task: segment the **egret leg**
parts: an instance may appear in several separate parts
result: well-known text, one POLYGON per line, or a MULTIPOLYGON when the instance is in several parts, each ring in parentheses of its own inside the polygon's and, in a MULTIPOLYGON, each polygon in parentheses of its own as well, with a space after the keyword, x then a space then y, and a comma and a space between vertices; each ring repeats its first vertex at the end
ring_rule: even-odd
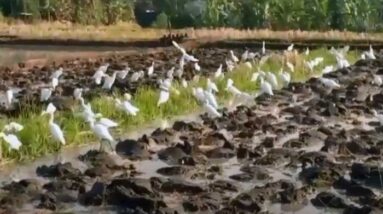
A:
POLYGON ((114 152, 114 148, 113 147, 112 142, 108 141, 108 143, 110 147, 111 152, 114 152))
POLYGON ((100 146, 99 150, 100 152, 104 151, 103 140, 100 141, 100 146))
POLYGON ((56 153, 55 157, 55 161, 56 165, 58 163, 62 163, 63 159, 62 158, 62 146, 63 145, 59 144, 59 148, 57 152, 56 153))

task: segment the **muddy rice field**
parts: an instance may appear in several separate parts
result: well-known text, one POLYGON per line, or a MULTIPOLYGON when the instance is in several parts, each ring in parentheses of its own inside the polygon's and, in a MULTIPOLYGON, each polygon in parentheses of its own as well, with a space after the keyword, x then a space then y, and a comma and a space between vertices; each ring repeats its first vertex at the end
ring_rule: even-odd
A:
MULTIPOLYGON (((51 102, 60 109, 69 109, 73 104, 73 92, 75 88, 84 88, 83 96, 88 99, 105 95, 104 91, 100 90, 100 86, 96 85, 92 77, 96 69, 100 66, 109 63, 110 65, 108 69, 110 72, 122 70, 128 65, 131 70, 123 80, 117 77, 113 87, 113 91, 126 92, 134 95, 138 87, 158 87, 158 80, 166 78, 168 70, 174 67, 174 79, 180 80, 177 74, 177 67, 179 64, 179 52, 173 48, 165 48, 160 51, 154 49, 148 53, 137 54, 128 54, 118 55, 114 54, 110 56, 98 57, 94 56, 88 58, 84 56, 75 60, 62 60, 42 66, 27 66, 23 63, 19 63, 18 68, 4 67, 0 69, 0 90, 12 89, 19 102, 11 108, 4 108, 5 97, 3 95, 3 107, 0 111, 7 114, 17 115, 23 106, 36 105, 42 105, 39 101, 40 93, 41 88, 49 88, 51 83, 50 80, 51 74, 61 66, 64 70, 63 75, 58 86, 52 95, 51 102), (154 61, 156 72, 150 78, 146 73, 148 68, 154 61), (139 72, 143 72, 143 76, 136 78, 139 72)), ((198 76, 207 76, 217 69, 222 62, 225 70, 225 60, 228 53, 228 49, 219 48, 202 48, 194 50, 193 54, 202 59, 198 64, 203 68, 201 72, 196 72, 192 64, 186 64, 182 76, 185 80, 190 81, 198 74, 198 76)), ((237 48, 236 52, 239 56, 243 50, 237 48)), ((260 57, 259 53, 256 57, 260 57)), ((113 94, 112 90, 109 94, 113 94)))
MULTIPOLYGON (((118 141, 115 154, 95 150, 92 146, 70 152, 73 159, 67 157, 64 163, 55 163, 51 160, 37 161, 29 166, 16 166, 1 173, 0 202, 1 213, 49 213, 54 212, 77 213, 272 213, 333 213, 358 214, 383 212, 383 166, 382 162, 383 140, 383 128, 371 110, 383 111, 383 87, 372 84, 374 74, 383 75, 383 59, 377 54, 377 60, 360 60, 351 66, 323 76, 339 81, 341 88, 329 90, 317 79, 311 79, 303 83, 292 83, 287 87, 276 92, 274 96, 262 95, 257 97, 253 105, 241 105, 234 108, 221 108, 222 117, 212 119, 205 114, 175 120, 168 128, 153 127, 149 130, 141 131, 137 136, 118 141), (28 169, 29 173, 18 171, 28 169)), ((0 76, 3 91, 10 88, 16 91, 21 106, 37 102, 41 87, 49 84, 50 73, 60 66, 64 67, 63 81, 54 93, 52 100, 59 109, 66 109, 75 87, 85 87, 85 97, 90 98, 100 96, 91 78, 96 67, 108 61, 111 70, 122 70, 126 62, 135 71, 145 70, 155 60, 158 72, 154 76, 132 81, 131 72, 126 79, 116 81, 115 90, 134 94, 138 86, 152 86, 157 84, 159 78, 165 78, 167 70, 178 63, 175 59, 180 54, 172 48, 165 51, 146 54, 131 54, 123 56, 70 60, 41 67, 27 68, 20 64, 18 69, 2 69, 0 76)), ((229 50, 214 48, 201 48, 192 53, 200 60, 203 75, 209 75, 209 71, 214 72, 220 63, 224 62, 229 50)), ((194 79, 195 71, 187 66, 183 75, 186 80, 194 79)), ((18 114, 19 107, 15 106, 10 110, 2 109, 3 113, 18 114)), ((237 49, 237 56, 244 51, 237 49)))

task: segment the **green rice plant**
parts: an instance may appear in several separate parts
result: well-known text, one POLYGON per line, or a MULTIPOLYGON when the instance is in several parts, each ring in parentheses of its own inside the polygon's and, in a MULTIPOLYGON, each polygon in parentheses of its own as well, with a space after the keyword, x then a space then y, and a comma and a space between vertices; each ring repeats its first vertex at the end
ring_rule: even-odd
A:
MULTIPOLYGON (((102 96, 95 98, 91 101, 92 109, 97 113, 101 113, 102 115, 119 123, 119 127, 111 130, 114 136, 121 137, 126 137, 126 130, 132 130, 137 129, 142 126, 155 120, 161 120, 188 113, 198 112, 201 108, 195 99, 192 94, 192 87, 201 87, 206 88, 207 77, 200 77, 198 81, 189 81, 189 88, 184 88, 175 80, 172 87, 180 92, 178 95, 172 91, 168 102, 158 107, 157 103, 159 96, 159 89, 147 86, 139 87, 131 101, 133 105, 137 106, 140 110, 136 116, 127 115, 126 113, 116 107, 114 98, 124 99, 123 94, 116 92, 113 96, 102 96)), ((52 139, 48 125, 48 117, 41 115, 42 108, 31 104, 28 108, 24 107, 20 115, 15 118, 8 118, 0 119, 0 127, 2 127, 7 123, 14 121, 24 125, 24 129, 20 132, 17 135, 23 144, 19 151, 15 151, 9 150, 7 144, 1 141, 3 158, 2 163, 13 160, 22 161, 33 159, 47 154, 56 152, 60 149, 60 145, 52 139)), ((297 54, 272 55, 260 68, 266 72, 272 72, 276 74, 282 69, 288 71, 285 64, 288 60, 295 65, 295 72, 291 73, 293 81, 304 81, 320 73, 324 66, 336 63, 335 58, 325 49, 318 49, 310 52, 308 56, 297 54), (324 63, 316 68, 314 72, 310 72, 304 64, 304 60, 310 60, 318 57, 324 57, 324 63)), ((69 111, 62 111, 55 113, 55 121, 63 130, 67 144, 66 146, 75 146, 95 142, 96 140, 88 124, 80 117, 75 113, 80 111, 79 105, 74 108, 74 113, 69 111)), ((225 105, 232 95, 225 90, 228 78, 233 80, 236 87, 240 90, 251 93, 258 91, 259 83, 250 81, 253 74, 259 66, 259 62, 253 62, 251 67, 245 64, 239 64, 234 71, 225 73, 225 77, 221 79, 209 78, 216 83, 219 90, 216 98, 221 105, 225 105)), ((351 51, 346 55, 351 64, 356 62, 360 55, 359 51, 351 51)))

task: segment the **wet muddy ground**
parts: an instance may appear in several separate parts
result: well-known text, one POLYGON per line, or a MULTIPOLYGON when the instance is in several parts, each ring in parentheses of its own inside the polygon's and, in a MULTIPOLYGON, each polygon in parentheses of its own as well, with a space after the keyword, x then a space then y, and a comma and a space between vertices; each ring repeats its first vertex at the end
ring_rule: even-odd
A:
MULTIPOLYGON (((305 83, 294 83, 270 97, 263 95, 257 98, 254 106, 239 106, 232 111, 221 109, 223 117, 212 119, 203 114, 194 120, 177 120, 171 127, 163 129, 158 128, 151 132, 119 142, 116 147, 116 155, 92 150, 81 150, 79 155, 72 154, 73 160, 68 159, 63 163, 54 164, 46 162, 33 169, 33 176, 15 170, 9 179, 3 178, 0 195, 0 206, 3 213, 28 213, 32 211, 66 211, 76 213, 104 212, 109 213, 328 213, 383 213, 382 149, 383 129, 373 114, 373 108, 380 113, 383 109, 383 91, 381 87, 372 84, 374 74, 383 75, 383 60, 363 60, 348 68, 324 75, 339 81, 341 88, 330 91, 314 78, 305 83)), ((91 87, 88 75, 93 74, 93 68, 102 62, 80 61, 67 62, 64 67, 74 71, 64 72, 69 84, 81 84, 91 87)), ((32 71, 32 78, 26 79, 18 78, 17 73, 10 72, 7 81, 26 87, 37 81, 44 82, 54 66, 32 71)), ((136 70, 143 69, 151 63, 153 56, 130 56, 137 58, 107 59, 115 69, 119 69, 117 61, 139 61, 129 66, 136 70)), ((205 49, 200 52, 208 59, 214 54, 214 59, 222 62, 227 51, 205 49)), ((156 56, 165 61, 173 59, 172 52, 156 56)), ((205 60, 201 67, 216 67, 216 61, 205 60)), ((122 90, 134 91, 134 84, 128 88, 120 86, 122 90)), ((143 84, 150 84, 154 79, 145 79, 143 84)), ((170 68, 165 65, 159 62, 159 67, 170 68)))
MULTIPOLYGON (((18 68, 4 67, 0 69, 0 90, 3 90, 3 98, 7 89, 13 89, 15 96, 18 101, 15 105, 10 108, 0 108, 0 112, 16 114, 22 109, 20 107, 32 105, 40 105, 39 98, 41 88, 49 88, 51 84, 50 75, 60 67, 64 68, 63 74, 60 78, 58 87, 53 93, 50 101, 60 108, 68 109, 74 103, 73 94, 75 88, 84 88, 84 96, 88 99, 102 95, 106 93, 110 94, 117 90, 122 93, 127 92, 134 95, 139 85, 140 86, 158 87, 158 79, 165 79, 168 71, 174 66, 175 80, 180 79, 176 76, 179 65, 180 52, 171 47, 163 49, 154 49, 143 51, 133 51, 129 53, 111 54, 95 57, 80 57, 77 59, 65 60, 46 64, 43 66, 37 66, 31 67, 24 64, 20 63, 18 68), (107 74, 111 75, 115 71, 123 70, 128 65, 131 69, 128 75, 123 79, 117 78, 111 91, 102 90, 100 85, 96 85, 92 77, 97 69, 106 63, 110 63, 107 74), (150 65, 155 62, 154 73, 151 77, 147 76, 147 70, 150 65), (144 72, 144 76, 136 81, 132 76, 136 75, 140 71, 144 72)), ((215 72, 221 63, 225 64, 224 62, 228 55, 228 49, 206 48, 200 48, 193 51, 193 55, 201 60, 199 64, 201 68, 201 72, 195 72, 193 64, 186 64, 182 77, 190 81, 197 73, 200 75, 209 75, 209 72, 215 72)), ((242 53, 243 50, 237 49, 237 55, 242 53)))

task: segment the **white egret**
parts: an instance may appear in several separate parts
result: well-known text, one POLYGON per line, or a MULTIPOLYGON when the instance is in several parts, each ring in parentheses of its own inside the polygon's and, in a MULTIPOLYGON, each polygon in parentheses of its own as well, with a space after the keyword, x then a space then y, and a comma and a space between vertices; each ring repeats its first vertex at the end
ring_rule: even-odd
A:
POLYGON ((213 93, 210 91, 205 90, 204 93, 205 101, 206 101, 212 106, 217 109, 218 107, 218 103, 213 93))
POLYGON ((171 79, 167 78, 169 79, 161 80, 159 80, 160 88, 160 94, 159 99, 157 103, 157 106, 159 106, 165 103, 169 100, 170 96, 171 84, 171 79))
POLYGON ((88 122, 96 117, 97 114, 96 114, 91 110, 84 109, 80 112, 75 114, 80 116, 87 122, 88 122))
POLYGON ((58 85, 59 81, 58 82, 58 78, 52 78, 51 81, 51 86, 54 91, 58 85))
POLYGON ((168 70, 166 74, 167 78, 173 79, 173 76, 175 68, 174 66, 169 70, 168 70))
POLYGON ((0 138, 2 138, 8 145, 9 143, 10 149, 19 150, 22 145, 21 141, 20 141, 16 135, 12 134, 6 134, 2 132, 0 134, 0 138))
POLYGON ((130 100, 130 95, 128 94, 124 94, 124 96, 126 100, 122 101, 120 99, 116 99, 116 106, 120 109, 124 111, 129 115, 136 116, 139 111, 139 109, 131 104, 129 100, 130 100))
POLYGON ((92 77, 97 85, 100 85, 103 77, 105 76, 105 72, 106 72, 109 66, 109 63, 106 64, 101 66, 96 70, 96 71, 92 77))
POLYGON ((233 71, 235 67, 234 63, 230 60, 226 60, 225 62, 227 67, 227 71, 229 72, 233 71))
POLYGON ((80 116, 87 122, 89 122, 90 119, 98 117, 101 117, 101 114, 96 114, 94 113, 90 104, 91 103, 88 103, 86 104, 83 98, 84 97, 80 97, 79 99, 82 107, 82 111, 79 113, 77 114, 80 116))
MULTIPOLYGON (((50 103, 45 111, 42 112, 42 115, 49 114, 50 117, 49 122, 49 128, 53 139, 59 143, 59 148, 61 154, 61 146, 66 144, 66 143, 63 132, 59 126, 58 124, 54 123, 54 114, 56 107, 51 103, 50 103)), ((57 158, 58 160, 62 158, 57 158)), ((57 155, 61 156, 60 154, 57 155)))
POLYGON ((181 84, 183 88, 187 88, 188 86, 188 84, 186 80, 184 79, 182 79, 181 82, 181 84))
POLYGON ((382 114, 378 114, 375 109, 373 109, 371 110, 373 114, 378 120, 381 126, 383 126, 383 115, 382 114))
POLYGON ((265 41, 263 41, 262 44, 262 50, 261 51, 262 55, 265 55, 266 54, 265 41))
POLYGON ((225 90, 230 92, 231 93, 235 96, 239 96, 242 95, 242 92, 237 88, 233 85, 234 83, 232 79, 228 79, 227 82, 226 88, 225 90))
POLYGON ((287 72, 282 71, 279 75, 283 82, 284 82, 285 86, 286 86, 290 83, 291 79, 291 75, 287 72))
POLYGON ((314 71, 315 67, 316 67, 321 63, 322 63, 324 59, 322 58, 324 57, 318 57, 312 60, 307 62, 308 61, 305 61, 305 65, 309 68, 311 72, 314 71))
POLYGON ((203 106, 206 112, 207 112, 209 116, 214 117, 221 117, 222 115, 218 112, 216 108, 215 108, 207 101, 205 101, 203 106))
POLYGON ((56 112, 57 108, 51 103, 49 103, 46 109, 46 111, 45 109, 42 113, 42 115, 46 114, 50 114, 56 112))
POLYGON ((118 79, 122 80, 125 79, 127 75, 128 75, 130 71, 130 67, 126 66, 125 69, 118 71, 117 74, 118 79))
POLYGON ((175 75, 179 78, 182 78, 183 74, 183 69, 179 68, 178 67, 175 71, 175 75))
POLYGON ((322 69, 322 74, 327 74, 332 72, 333 70, 334 72, 334 66, 330 65, 325 67, 322 69))
POLYGON ((343 55, 347 54, 350 48, 350 46, 348 45, 346 46, 344 46, 340 51, 343 55))
POLYGON ((93 119, 89 121, 89 124, 91 129, 95 135, 100 141, 100 150, 104 149, 103 148, 103 141, 107 141, 108 142, 111 149, 112 150, 114 150, 112 143, 114 144, 115 142, 107 127, 100 123, 94 121, 96 120, 93 119))
POLYGON ((289 45, 287 49, 287 51, 291 52, 291 50, 292 52, 294 48, 294 44, 293 43, 289 45))
POLYGON ((232 50, 229 51, 230 60, 235 63, 238 63, 239 61, 239 60, 232 50))
POLYGON ((340 86, 335 80, 322 77, 319 78, 322 83, 322 84, 331 89, 338 88, 340 88, 340 86))
POLYGON ((149 68, 148 66, 147 72, 148 76, 152 76, 154 72, 154 60, 149 68))
POLYGON ((322 57, 315 57, 317 58, 313 59, 313 63, 314 67, 318 66, 320 64, 324 61, 324 58, 322 57))
POLYGON ((160 92, 159 101, 158 99, 157 106, 159 106, 165 103, 169 100, 170 96, 170 94, 169 90, 163 89, 161 89, 160 92))
POLYGON ((53 79, 54 78, 59 79, 59 78, 63 73, 63 69, 64 68, 60 67, 58 69, 51 74, 50 78, 53 79))
POLYGON ((83 89, 81 88, 75 88, 73 92, 73 96, 75 99, 76 100, 80 100, 81 96, 82 98, 83 89))
POLYGON ((184 69, 185 61, 184 57, 181 57, 179 61, 179 68, 183 70, 184 69))
POLYGON ((372 47, 372 45, 369 46, 369 51, 364 52, 365 54, 366 59, 372 59, 372 60, 376 59, 376 57, 374 53, 374 51, 372 47))
POLYGON ((52 89, 50 88, 42 88, 40 91, 40 102, 44 102, 48 100, 49 100, 50 96, 51 98, 52 93, 52 89))
POLYGON ((124 97, 126 101, 127 99, 129 102, 132 98, 132 96, 128 93, 124 93, 124 97))
POLYGON ((260 79, 260 86, 261 92, 259 93, 263 94, 264 93, 269 95, 271 96, 275 95, 273 94, 273 90, 271 84, 269 82, 265 81, 263 77, 262 76, 258 79, 260 79))
POLYGON ((185 49, 180 46, 174 41, 172 41, 173 46, 175 46, 182 54, 183 61, 184 59, 187 62, 197 62, 200 61, 193 56, 188 54, 187 54, 185 49))
POLYGON ((337 63, 337 67, 338 69, 342 69, 350 66, 350 64, 346 58, 343 57, 345 56, 338 57, 337 55, 336 57, 337 63))
POLYGON ((7 108, 10 108, 13 102, 13 96, 14 98, 13 91, 10 89, 9 88, 6 92, 6 102, 7 108))
POLYGON ((288 62, 286 64, 290 71, 290 72, 294 73, 295 69, 294 65, 292 63, 288 62))
POLYGON ((256 82, 258 79, 260 75, 260 73, 258 72, 254 72, 252 75, 251 80, 249 81, 254 82, 256 82))
POLYGON ((160 89, 169 90, 170 90, 172 81, 172 80, 168 78, 164 80, 159 79, 161 80, 158 80, 159 85, 160 89))
POLYGON ((361 55, 361 59, 364 60, 366 59, 366 57, 365 53, 362 53, 361 55))
POLYGON ((241 61, 243 61, 243 62, 248 60, 249 55, 249 51, 247 49, 241 56, 241 61))
POLYGON ((103 77, 104 77, 105 73, 103 71, 99 70, 97 70, 95 74, 94 74, 92 78, 93 78, 96 84, 96 85, 100 85, 103 77))
POLYGON ((381 76, 374 74, 373 75, 373 84, 380 86, 383 84, 383 82, 381 76))
POLYGON ((193 86, 192 91, 192 93, 194 97, 195 97, 197 101, 201 103, 201 104, 205 102, 206 100, 205 94, 203 89, 200 87, 194 88, 193 86))
POLYGON ((104 72, 104 73, 109 69, 107 68, 111 65, 109 63, 105 63, 105 64, 100 66, 98 70, 100 70, 104 72))
POLYGON ((304 63, 306 66, 310 71, 311 72, 315 71, 314 70, 314 66, 315 68, 314 63, 313 61, 304 61, 304 63))
POLYGON ((108 128, 113 128, 118 127, 118 123, 114 122, 114 121, 107 118, 103 117, 101 113, 97 113, 97 115, 96 113, 94 119, 97 119, 97 123, 101 124, 108 128))
POLYGON ((249 52, 248 57, 249 61, 251 59, 252 60, 256 59, 255 58, 258 54, 253 52, 249 52))
POLYGON ((80 102, 82 107, 84 111, 88 111, 93 113, 90 103, 88 103, 86 104, 83 98, 84 97, 79 97, 80 102))
POLYGON ((217 79, 219 78, 223 75, 222 70, 222 64, 220 64, 220 65, 214 74, 214 78, 217 79))
POLYGON ((194 70, 199 72, 200 70, 201 72, 201 68, 198 63, 198 62, 195 62, 194 65, 194 70))
POLYGON ((144 71, 141 70, 138 72, 133 73, 133 74, 130 79, 131 82, 136 82, 144 76, 144 71))
POLYGON ((24 126, 18 123, 14 122, 10 122, 10 123, 4 126, 3 131, 4 132, 8 132, 6 133, 13 132, 19 132, 24 129, 24 126))
POLYGON ((249 62, 245 62, 244 64, 248 69, 252 69, 252 64, 249 62))
POLYGON ((117 73, 118 73, 118 71, 114 71, 114 73, 110 76, 106 74, 104 76, 104 82, 102 88, 103 89, 110 90, 112 87, 115 81, 117 73))
POLYGON ((310 49, 307 47, 304 54, 307 56, 310 54, 310 49))
POLYGON ((207 91, 215 93, 218 93, 219 91, 217 85, 208 78, 207 79, 207 91))
POLYGON ((270 72, 267 72, 266 74, 266 78, 269 83, 270 81, 270 83, 275 90, 278 86, 278 81, 274 73, 270 72))

